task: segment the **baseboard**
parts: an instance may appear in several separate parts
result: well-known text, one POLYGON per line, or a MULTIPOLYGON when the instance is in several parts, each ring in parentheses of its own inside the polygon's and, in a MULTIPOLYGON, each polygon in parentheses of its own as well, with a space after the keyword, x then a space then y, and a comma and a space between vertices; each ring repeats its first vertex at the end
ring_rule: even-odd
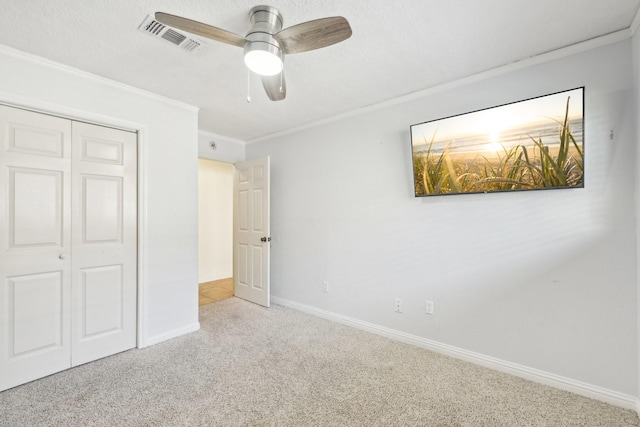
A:
POLYGON ((138 348, 142 348, 151 346, 189 333, 194 332, 200 329, 200 322, 195 323, 191 324, 184 327, 174 329, 160 335, 154 337, 148 338, 143 340, 142 345, 138 348))
POLYGON ((513 375, 532 381, 560 389, 627 409, 634 410, 640 415, 640 401, 636 397, 543 371, 449 345, 363 321, 285 299, 272 296, 271 301, 276 304, 369 332, 423 348, 513 375))

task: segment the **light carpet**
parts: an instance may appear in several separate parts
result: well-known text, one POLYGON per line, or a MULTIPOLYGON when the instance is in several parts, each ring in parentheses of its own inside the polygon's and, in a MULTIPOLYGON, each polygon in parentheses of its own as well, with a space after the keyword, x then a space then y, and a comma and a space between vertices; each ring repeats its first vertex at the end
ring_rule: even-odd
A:
POLYGON ((634 412, 515 377, 278 306, 267 309, 234 298, 201 307, 201 330, 142 350, 132 350, 94 362, 0 393, 0 426, 6 426, 553 426, 640 426, 634 412))

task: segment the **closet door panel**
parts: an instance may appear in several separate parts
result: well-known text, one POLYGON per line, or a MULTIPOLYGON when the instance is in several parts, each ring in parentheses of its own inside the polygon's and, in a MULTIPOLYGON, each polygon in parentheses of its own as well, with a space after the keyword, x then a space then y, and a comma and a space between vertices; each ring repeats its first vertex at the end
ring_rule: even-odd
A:
POLYGON ((0 369, 0 391, 5 389, 69 368, 71 350, 70 329, 71 265, 70 261, 71 231, 71 121, 5 106, 0 106, 0 369))
POLYGON ((72 322, 72 362, 74 366, 135 347, 136 343, 137 272, 136 264, 137 256, 137 179, 136 134, 129 132, 82 123, 73 122, 73 185, 77 190, 73 196, 73 225, 74 229, 72 267, 73 280, 72 295, 74 308, 72 322))

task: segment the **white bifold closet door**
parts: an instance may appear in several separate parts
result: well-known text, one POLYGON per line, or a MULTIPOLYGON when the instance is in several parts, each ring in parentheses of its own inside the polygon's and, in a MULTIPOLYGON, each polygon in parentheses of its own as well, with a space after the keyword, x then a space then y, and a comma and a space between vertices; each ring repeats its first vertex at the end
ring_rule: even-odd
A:
POLYGON ((135 347, 136 342, 137 250, 137 177, 137 139, 135 133, 88 124, 0 105, 0 324, 0 391, 81 364, 135 347))

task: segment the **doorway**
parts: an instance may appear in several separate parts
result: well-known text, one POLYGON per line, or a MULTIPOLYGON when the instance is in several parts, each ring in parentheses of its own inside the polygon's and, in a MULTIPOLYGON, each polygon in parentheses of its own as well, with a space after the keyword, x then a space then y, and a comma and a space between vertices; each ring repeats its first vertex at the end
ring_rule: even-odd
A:
POLYGON ((233 164, 205 159, 198 159, 198 220, 199 264, 198 274, 199 290, 199 302, 200 306, 234 296, 233 263, 233 193, 235 168, 233 164))

